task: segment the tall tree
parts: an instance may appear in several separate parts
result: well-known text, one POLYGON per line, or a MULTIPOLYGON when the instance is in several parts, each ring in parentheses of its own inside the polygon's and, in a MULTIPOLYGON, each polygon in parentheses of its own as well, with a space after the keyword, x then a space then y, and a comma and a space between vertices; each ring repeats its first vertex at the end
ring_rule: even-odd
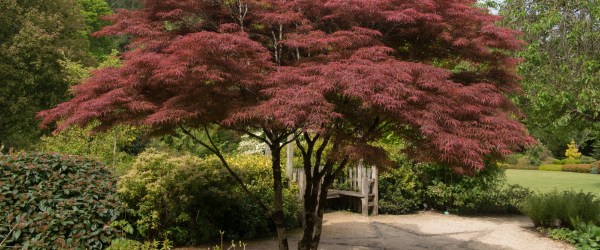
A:
POLYGON ((395 133, 408 142, 407 153, 421 161, 440 162, 459 172, 473 173, 485 166, 484 162, 512 152, 530 141, 523 126, 513 118, 520 114, 505 95, 519 91, 515 69, 517 61, 509 54, 523 45, 513 31, 493 25, 499 18, 473 6, 475 1, 457 0, 433 1, 373 0, 369 1, 307 0, 278 1, 272 0, 199 1, 195 0, 147 0, 141 10, 120 10, 110 18, 114 24, 102 30, 101 35, 130 35, 133 39, 128 51, 123 53, 124 63, 122 67, 98 70, 86 83, 75 88, 75 98, 41 114, 45 124, 62 119, 58 131, 72 125, 87 125, 100 120, 99 131, 119 124, 144 125, 158 134, 181 130, 218 156, 223 164, 244 188, 243 180, 232 171, 220 149, 211 138, 208 127, 212 125, 243 132, 266 143, 271 150, 275 198, 272 206, 263 205, 269 212, 277 228, 280 250, 288 248, 282 205, 281 149, 285 144, 293 142, 300 148, 307 182, 304 199, 304 234, 298 249, 317 249, 322 227, 324 202, 333 179, 345 166, 360 161, 382 165, 389 163, 384 150, 371 143, 389 133, 395 133), (195 137, 190 128, 200 128, 207 132, 205 139, 195 137))
POLYGON ((66 99, 67 95, 68 85, 62 76, 63 72, 61 61, 66 60, 82 61, 85 57, 86 38, 81 32, 85 27, 75 0, 40 1, 36 0, 27 1, 7 0, 1 2, 0 13, 0 77, 0 144, 4 144, 8 147, 24 148, 28 146, 39 137, 40 133, 35 115, 38 111, 49 108, 66 99))
POLYGON ((93 37, 92 33, 99 31, 100 29, 109 24, 110 23, 102 18, 112 13, 112 11, 105 0, 77 0, 81 12, 85 19, 85 33, 87 34, 89 42, 89 52, 92 57, 99 61, 103 61, 116 47, 115 39, 108 37, 93 37))
POLYGON ((600 142, 600 104, 600 13, 600 3, 595 0, 558 1, 518 0, 506 0, 501 6, 500 12, 505 18, 504 25, 522 31, 524 39, 530 44, 518 55, 525 59, 518 70, 522 74, 525 94, 516 99, 527 115, 525 123, 533 135, 547 145, 557 156, 561 155, 570 139, 577 139, 578 144, 585 144, 586 140, 595 138, 600 142))
POLYGON ((108 0, 106 1, 113 10, 122 9, 136 9, 140 8, 142 4, 142 0, 108 0))

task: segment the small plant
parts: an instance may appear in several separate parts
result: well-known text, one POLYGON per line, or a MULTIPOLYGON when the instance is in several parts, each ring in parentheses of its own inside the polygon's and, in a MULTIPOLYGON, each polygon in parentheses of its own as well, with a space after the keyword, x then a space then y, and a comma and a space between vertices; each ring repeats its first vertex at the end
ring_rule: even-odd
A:
POLYGON ((568 146, 567 150, 565 152, 565 156, 569 159, 579 159, 581 156, 581 154, 578 149, 576 145, 574 140, 573 140, 566 146, 568 146))
POLYGON ((592 162, 591 167, 592 167, 590 172, 593 174, 599 174, 600 166, 600 161, 597 161, 593 163, 592 162))
POLYGON ((521 206, 521 211, 531 219, 535 226, 551 228, 567 227, 572 229, 576 227, 576 223, 573 220, 589 223, 600 223, 600 199, 596 198, 594 194, 590 193, 567 191, 559 192, 555 190, 554 192, 543 194, 530 195, 521 206))
POLYGON ((600 249, 600 227, 597 226, 591 223, 586 223, 580 222, 576 224, 576 229, 572 230, 567 228, 538 228, 541 232, 545 234, 549 237, 553 239, 567 242, 575 245, 579 249, 600 249))
POLYGON ((147 241, 143 243, 133 240, 122 238, 117 239, 113 240, 107 250, 169 250, 173 249, 172 242, 167 239, 163 241, 159 241, 155 240, 151 241, 147 241))

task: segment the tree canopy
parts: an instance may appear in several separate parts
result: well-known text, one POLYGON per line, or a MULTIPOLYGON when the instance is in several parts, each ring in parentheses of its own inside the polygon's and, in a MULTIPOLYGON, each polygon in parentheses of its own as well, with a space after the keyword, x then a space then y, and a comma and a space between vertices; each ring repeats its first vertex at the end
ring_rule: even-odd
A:
POLYGON ((527 115, 525 123, 532 134, 551 149, 557 155, 561 155, 567 143, 574 138, 580 145, 591 139, 600 140, 599 127, 600 115, 600 79, 598 75, 600 68, 600 6, 596 0, 570 1, 552 1, 506 0, 501 6, 500 14, 506 18, 503 22, 506 26, 523 31, 523 38, 530 44, 518 55, 525 58, 518 71, 523 77, 524 95, 517 98, 518 104, 527 115))
POLYGON ((34 116, 38 111, 49 108, 66 99, 67 95, 68 85, 63 79, 61 61, 67 59, 78 61, 85 59, 86 38, 81 32, 85 27, 80 13, 74 0, 42 1, 24 1, 9 0, 3 1, 0 10, 0 65, 0 114, 0 144, 4 144, 9 147, 26 147, 39 136, 38 121, 34 116))
MULTIPOLYGON (((521 114, 506 96, 520 91, 515 68, 518 62, 510 53, 523 46, 515 31, 494 25, 500 18, 474 6, 476 1, 460 0, 436 1, 372 0, 368 1, 308 0, 280 1, 270 0, 200 1, 192 0, 146 0, 141 10, 120 10, 109 18, 113 22, 97 35, 128 35, 133 38, 128 51, 123 53, 123 66, 97 70, 87 82, 74 88, 75 98, 41 114, 46 125, 61 119, 58 131, 73 125, 87 125, 99 120, 98 131, 120 124, 142 125, 157 133, 189 128, 205 128, 212 124, 247 133, 269 144, 272 152, 275 198, 274 218, 280 238, 280 248, 287 248, 280 204, 282 184, 279 153, 291 134, 302 153, 307 183, 304 206, 307 223, 300 248, 317 248, 320 237, 324 196, 333 178, 346 165, 361 160, 367 163, 387 164, 386 151, 371 142, 391 133, 407 142, 406 152, 416 160, 443 163, 459 172, 472 173, 484 167, 487 159, 511 153, 531 141, 524 128, 516 119, 521 114)), ((213 144, 213 152, 219 153, 213 144)))

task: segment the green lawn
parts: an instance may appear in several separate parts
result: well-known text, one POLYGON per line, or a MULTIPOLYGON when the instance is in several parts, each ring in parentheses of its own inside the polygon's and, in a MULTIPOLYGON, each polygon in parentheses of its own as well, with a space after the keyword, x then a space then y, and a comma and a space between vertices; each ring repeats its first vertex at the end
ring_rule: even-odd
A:
POLYGON ((508 183, 513 184, 518 184, 532 189, 538 192, 548 192, 555 189, 560 190, 568 190, 572 189, 576 191, 582 190, 585 192, 593 192, 600 196, 600 174, 593 174, 577 173, 554 171, 524 170, 507 169, 506 172, 508 183))

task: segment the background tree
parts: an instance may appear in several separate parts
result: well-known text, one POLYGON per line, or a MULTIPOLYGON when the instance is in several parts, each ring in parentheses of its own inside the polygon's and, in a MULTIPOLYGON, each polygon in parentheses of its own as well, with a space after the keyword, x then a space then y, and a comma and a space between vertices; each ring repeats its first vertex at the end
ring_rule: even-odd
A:
POLYGON ((114 10, 121 9, 136 9, 140 8, 142 4, 142 0, 107 0, 106 2, 109 4, 110 8, 114 10))
POLYGON ((34 144, 42 133, 39 129, 35 113, 53 106, 67 99, 69 86, 78 83, 78 78, 84 77, 87 73, 86 67, 95 66, 97 62, 104 60, 115 46, 112 38, 94 38, 90 34, 98 30, 108 22, 99 20, 102 16, 111 13, 105 0, 62 0, 49 2, 43 1, 20 1, 8 0, 2 2, 0 25, 4 28, 0 32, 0 105, 0 144, 4 144, 8 147, 27 148, 34 144))
POLYGON ((523 77, 524 95, 516 98, 518 104, 527 115, 525 123, 532 134, 551 149, 555 156, 561 156, 572 137, 589 152, 589 144, 600 141, 600 115, 600 79, 598 75, 600 67, 600 6, 596 0, 566 1, 507 0, 501 6, 500 12, 505 18, 504 25, 522 31, 523 37, 530 45, 518 55, 526 60, 519 66, 519 72, 523 77))
POLYGON ((64 69, 61 65, 61 60, 69 60, 80 61, 85 60, 86 39, 81 31, 85 28, 82 17, 74 0, 42 1, 24 1, 8 0, 3 2, 0 11, 0 26, 4 28, 0 32, 0 108, 0 144, 4 144, 8 147, 24 148, 28 146, 40 136, 38 121, 35 117, 36 112, 53 106, 62 101, 66 100, 68 84, 63 78, 64 69))
POLYGON ((112 13, 111 9, 105 0, 77 0, 85 20, 86 27, 85 31, 88 37, 89 43, 89 52, 94 58, 100 62, 106 59, 105 57, 111 54, 112 50, 116 48, 116 42, 114 38, 106 37, 93 37, 91 34, 98 31, 103 27, 110 23, 102 18, 112 13))
POLYGON ((280 249, 288 249, 284 215, 282 211, 282 185, 281 152, 284 145, 293 142, 301 149, 307 182, 304 199, 304 233, 299 249, 317 249, 321 234, 324 201, 333 178, 346 166, 360 161, 384 166, 389 163, 385 150, 372 142, 391 133, 407 142, 406 153, 420 161, 442 163, 460 173, 474 173, 485 167, 485 162, 509 153, 529 142, 524 127, 514 119, 520 112, 505 96, 519 90, 515 68, 517 61, 509 54, 522 45, 513 31, 493 25, 499 19, 474 6, 475 1, 404 1, 394 0, 372 1, 283 1, 271 0, 247 1, 169 1, 147 0, 141 10, 121 10, 111 17, 113 24, 98 33, 104 35, 131 35, 132 43, 123 55, 124 66, 96 71, 86 84, 75 87, 75 98, 41 114, 46 124, 63 119, 57 130, 73 125, 88 125, 99 120, 96 130, 101 131, 120 124, 143 125, 156 134, 182 131, 217 156, 222 164, 244 188, 243 180, 234 172, 208 130, 213 125, 245 133, 267 144, 271 152, 274 197, 273 206, 262 206, 270 212, 277 229, 280 249), (205 132, 204 138, 195 137, 190 128, 199 128, 205 132))

